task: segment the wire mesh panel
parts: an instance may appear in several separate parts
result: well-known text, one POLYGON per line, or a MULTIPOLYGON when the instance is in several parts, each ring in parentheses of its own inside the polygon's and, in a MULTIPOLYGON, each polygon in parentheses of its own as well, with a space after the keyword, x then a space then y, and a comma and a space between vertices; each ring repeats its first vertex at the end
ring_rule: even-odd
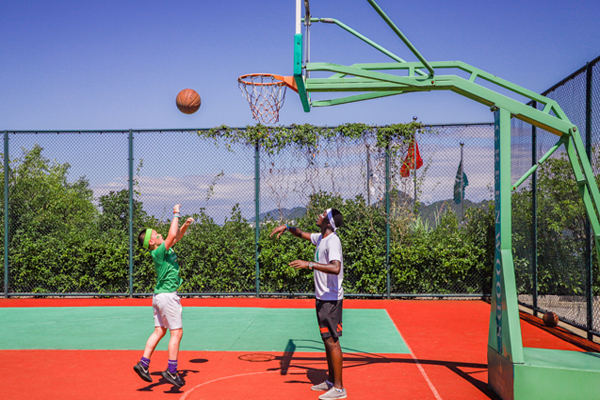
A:
MULTIPOLYGON (((182 293, 246 293, 255 291, 255 264, 254 231, 251 222, 254 218, 254 192, 255 188, 254 163, 255 152, 251 146, 229 144, 223 141, 199 137, 196 131, 136 132, 134 140, 136 212, 141 218, 135 222, 134 231, 136 236, 147 228, 152 228, 167 238, 174 205, 181 204, 181 225, 189 216, 195 219, 182 240, 175 247, 184 285, 178 290, 182 293)), ((134 273, 134 293, 148 293, 153 291, 155 282, 154 268, 148 250, 137 249, 134 273)))
MULTIPOLYGON (((511 221, 512 225, 513 258, 518 299, 521 303, 533 306, 533 299, 536 280, 534 271, 536 259, 533 238, 533 202, 532 189, 534 176, 530 176, 511 195, 512 217, 511 221)), ((513 118, 511 122, 511 181, 514 185, 518 179, 526 174, 532 165, 533 147, 533 138, 534 131, 532 125, 513 118)))
POLYGON ((401 177, 399 184, 413 205, 417 199, 414 218, 407 220, 406 236, 399 235, 394 238, 391 257, 391 293, 418 295, 491 293, 491 255, 487 248, 493 239, 492 191, 493 175, 493 125, 489 124, 471 125, 446 125, 426 127, 417 134, 417 140, 424 167, 410 171, 410 176, 404 178, 392 172, 391 176, 401 177))
MULTIPOLYGON (((591 159, 592 167, 595 177, 600 177, 600 62, 597 60, 589 66, 590 70, 589 85, 589 106, 587 110, 589 122, 589 127, 591 139, 590 143, 591 147, 591 159)), ((594 255, 592 258, 593 305, 592 328, 594 332, 600 333, 600 279, 598 258, 594 255)))
POLYGON ((128 293, 128 252, 127 207, 119 203, 113 194, 127 191, 128 180, 127 153, 127 135, 123 133, 85 134, 63 133, 9 134, 10 151, 9 196, 9 293, 54 293, 58 294, 111 293, 128 293))
POLYGON ((345 226, 340 232, 344 248, 344 287, 346 293, 382 293, 385 289, 385 268, 381 256, 382 246, 381 225, 372 221, 382 216, 376 205, 380 204, 383 191, 384 176, 378 169, 380 153, 375 147, 373 136, 359 139, 340 138, 319 140, 315 146, 286 148, 273 154, 267 152, 261 153, 261 277, 261 291, 269 293, 314 293, 313 275, 303 270, 297 271, 287 265, 295 259, 313 260, 315 248, 307 242, 285 234, 275 242, 267 236, 273 228, 282 223, 296 226, 307 232, 319 232, 319 228, 315 225, 318 215, 331 207, 339 209, 344 216, 345 226), (358 236, 362 234, 375 237, 379 244, 374 252, 368 250, 368 238, 357 248, 358 236), (365 259, 378 260, 373 262, 366 266, 365 259))
MULTIPOLYGON (((561 149, 543 164, 539 173, 538 199, 538 307, 543 311, 552 311, 558 314, 561 319, 585 327, 587 323, 586 298, 586 286, 588 266, 585 260, 586 238, 585 230, 587 218, 574 176, 565 152, 561 149)), ((570 120, 583 132, 585 128, 585 102, 586 84, 585 73, 579 73, 544 95, 557 101, 570 120)), ((555 144, 558 138, 552 134, 540 130, 538 134, 538 152, 543 155, 555 144)))

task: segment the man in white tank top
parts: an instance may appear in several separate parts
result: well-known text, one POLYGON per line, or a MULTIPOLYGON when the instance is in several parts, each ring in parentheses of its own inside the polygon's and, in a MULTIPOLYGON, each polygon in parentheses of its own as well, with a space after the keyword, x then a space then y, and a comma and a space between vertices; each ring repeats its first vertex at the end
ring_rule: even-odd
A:
POLYGON ((314 275, 317 317, 321 336, 325 346, 328 365, 329 375, 327 380, 310 388, 316 391, 326 391, 318 398, 322 400, 347 398, 347 394, 343 386, 342 375, 343 356, 339 340, 342 334, 343 286, 343 259, 341 242, 335 231, 343 224, 343 216, 337 209, 329 209, 319 216, 316 224, 320 229, 320 233, 308 233, 287 225, 282 225, 274 229, 270 235, 277 234, 278 239, 284 231, 288 231, 295 236, 309 241, 316 246, 314 261, 295 260, 289 265, 297 269, 307 268, 314 271, 314 275))

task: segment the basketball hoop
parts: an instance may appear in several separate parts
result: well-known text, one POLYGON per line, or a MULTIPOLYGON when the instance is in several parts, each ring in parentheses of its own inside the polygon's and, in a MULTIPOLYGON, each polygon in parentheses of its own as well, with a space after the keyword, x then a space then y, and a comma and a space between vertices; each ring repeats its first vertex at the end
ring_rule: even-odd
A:
POLYGON ((297 91, 295 82, 293 77, 285 77, 278 75, 261 73, 241 75, 238 79, 238 85, 242 91, 243 96, 248 100, 252 113, 254 119, 266 124, 279 122, 279 111, 284 102, 287 86, 297 91))

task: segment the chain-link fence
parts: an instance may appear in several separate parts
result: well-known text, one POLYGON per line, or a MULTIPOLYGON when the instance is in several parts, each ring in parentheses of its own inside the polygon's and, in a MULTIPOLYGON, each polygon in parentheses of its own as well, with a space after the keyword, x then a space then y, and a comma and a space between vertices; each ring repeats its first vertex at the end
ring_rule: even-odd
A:
POLYGON ((166 235, 173 205, 179 203, 184 214, 197 219, 177 248, 184 284, 180 291, 187 295, 310 294, 313 290, 312 277, 286 266, 293 258, 312 259, 311 246, 287 236, 278 241, 268 235, 280 223, 298 224, 307 231, 317 231, 314 221, 321 208, 336 206, 344 211, 347 225, 339 232, 344 244, 346 294, 365 296, 479 296, 490 291, 484 259, 480 258, 474 265, 443 266, 460 257, 461 248, 440 255, 450 243, 439 237, 441 248, 431 251, 432 232, 445 229, 443 236, 459 242, 465 234, 468 209, 488 207, 492 177, 492 125, 425 126, 414 134, 424 163, 419 169, 402 171, 412 140, 399 139, 386 150, 377 146, 375 133, 356 140, 339 136, 319 141, 315 148, 290 147, 271 153, 252 143, 234 144, 223 139, 202 137, 195 131, 49 132, 5 132, 6 171, 3 215, 8 210, 2 234, 5 238, 4 295, 144 295, 152 292, 155 275, 148 253, 137 244, 138 233, 149 226, 166 235), (455 202, 454 191, 461 155, 466 176, 464 197, 455 202))
MULTIPOLYGON (((588 331, 589 336, 600 333, 600 305, 598 295, 598 264, 594 253, 593 236, 564 147, 552 155, 521 187, 513 196, 513 235, 517 284, 521 304, 531 307, 535 312, 555 312, 564 321, 588 331)), ((579 127, 597 181, 600 166, 598 156, 600 141, 600 56, 542 94, 549 98, 557 101, 572 123, 579 127)), ((521 176, 557 143, 558 137, 521 121, 513 120, 512 131, 512 170, 514 181, 521 176)), ((540 108, 538 104, 530 105, 540 108)))
MULTIPOLYGON (((149 255, 136 244, 139 231, 149 226, 166 235, 173 205, 181 202, 183 213, 198 220, 178 246, 184 281, 182 292, 189 295, 303 295, 313 293, 312 276, 287 266, 295 258, 312 259, 314 248, 287 234, 276 240, 268 235, 280 223, 296 224, 306 231, 316 231, 315 216, 332 205, 343 211, 346 223, 339 233, 344 247, 345 293, 351 296, 481 296, 490 293, 493 252, 493 124, 424 126, 408 139, 401 138, 382 149, 376 135, 378 128, 358 139, 335 135, 307 147, 287 147, 268 152, 260 142, 233 143, 219 136, 201 136, 198 131, 40 132, 4 132, 3 172, 4 184, 2 215, 4 295, 144 295, 152 292, 155 276, 149 255), (412 161, 403 167, 415 138, 424 164, 415 170, 412 161)), ((554 153, 513 195, 513 236, 519 301, 537 311, 556 311, 561 319, 596 334, 600 332, 598 265, 593 253, 592 234, 563 150, 554 153)), ((559 103, 571 121, 581 129, 596 177, 600 166, 598 147, 600 137, 599 112, 600 59, 596 59, 543 94, 559 103)), ((512 180, 518 179, 558 141, 556 136, 514 119, 512 130, 512 180)))

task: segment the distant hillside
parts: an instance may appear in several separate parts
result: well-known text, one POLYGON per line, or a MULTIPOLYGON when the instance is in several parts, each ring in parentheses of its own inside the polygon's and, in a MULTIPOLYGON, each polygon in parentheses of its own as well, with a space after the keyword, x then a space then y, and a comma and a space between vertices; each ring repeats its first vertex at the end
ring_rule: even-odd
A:
MULTIPOLYGON (((282 219, 287 220, 296 220, 300 218, 306 214, 306 208, 302 207, 297 207, 290 209, 285 208, 279 209, 275 209, 259 214, 259 221, 268 220, 278 220, 282 219)), ((256 218, 252 218, 247 221, 254 222, 256 218)))
MULTIPOLYGON (((458 205, 451 199, 434 202, 428 205, 421 204, 419 208, 419 214, 423 220, 427 221, 430 227, 435 227, 439 216, 451 209, 460 218, 462 214, 462 207, 459 203, 458 205)), ((305 207, 296 207, 291 209, 284 208, 271 210, 260 214, 259 217, 261 221, 268 220, 297 220, 305 215, 307 211, 305 207)), ((411 207, 414 203, 413 197, 403 192, 400 191, 392 193, 390 197, 392 202, 397 202, 411 207)), ((464 210, 474 207, 482 208, 487 207, 489 200, 485 200, 481 202, 475 203, 465 198, 464 210)), ((384 202, 380 201, 371 205, 374 207, 384 207, 384 202)), ((256 218, 250 218, 248 222, 254 222, 256 218)))
MULTIPOLYGON (((422 219, 428 222, 430 227, 436 227, 436 220, 438 216, 451 210, 460 218, 462 216, 463 208, 461 204, 456 204, 453 199, 449 199, 436 202, 426 206, 422 205, 419 209, 419 213, 422 219)), ((468 208, 476 207, 479 208, 483 208, 487 207, 490 201, 486 200, 476 203, 466 199, 464 201, 464 207, 465 213, 468 208)))

